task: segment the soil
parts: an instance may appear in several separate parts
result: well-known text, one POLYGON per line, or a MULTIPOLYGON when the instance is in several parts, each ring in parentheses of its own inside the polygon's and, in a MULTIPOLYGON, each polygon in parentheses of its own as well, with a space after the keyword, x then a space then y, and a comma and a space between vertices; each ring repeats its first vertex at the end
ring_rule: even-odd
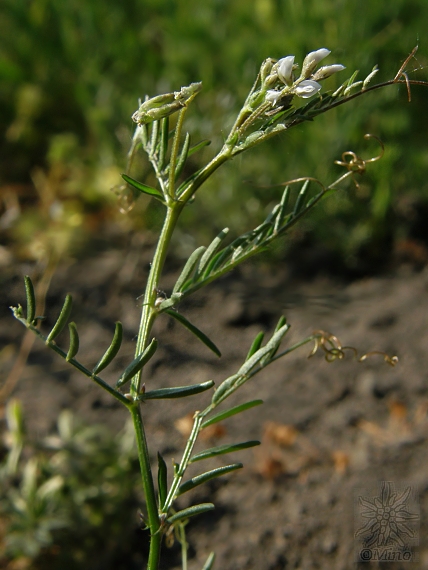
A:
MULTIPOLYGON (((419 558, 412 567, 428 568, 428 295, 428 270, 401 265, 392 274, 345 283, 329 277, 317 277, 306 283, 299 280, 285 267, 270 268, 259 263, 251 263, 179 305, 179 310, 213 339, 223 353, 220 360, 177 322, 165 316, 157 321, 155 333, 161 346, 144 374, 147 388, 190 384, 211 379, 218 383, 239 368, 255 335, 261 330, 271 335, 280 314, 292 325, 283 346, 290 346, 317 330, 330 331, 345 345, 357 348, 359 356, 374 350, 400 357, 398 365, 392 368, 380 354, 373 354, 360 363, 351 349, 344 350, 344 358, 327 363, 321 350, 308 360, 313 344, 308 344, 267 368, 231 398, 230 405, 261 398, 264 404, 225 421, 198 444, 198 449, 226 443, 258 439, 262 445, 211 461, 210 467, 243 461, 245 468, 187 494, 180 505, 187 506, 190 502, 214 502, 217 509, 189 523, 190 570, 201 569, 211 549, 218 555, 215 568, 224 570, 343 569, 366 566, 357 560, 363 544, 354 533, 372 520, 373 542, 369 549, 374 558, 385 551, 373 517, 383 508, 398 509, 398 497, 387 492, 403 493, 404 512, 418 515, 408 522, 393 513, 390 534, 389 562, 380 567, 391 569, 409 568, 409 562, 394 561, 391 556, 419 558), (366 509, 371 500, 377 513, 366 509)), ((119 368, 133 357, 133 339, 138 328, 140 296, 148 265, 138 261, 142 247, 147 260, 149 248, 135 241, 126 259, 120 250, 103 251, 78 263, 63 263, 56 273, 49 288, 47 319, 57 315, 65 292, 72 292, 76 306, 72 314, 81 333, 81 361, 94 364, 110 341, 115 320, 122 320, 126 339, 118 358, 103 376, 112 382, 119 368)), ((26 367, 12 394, 23 402, 29 432, 40 438, 53 430, 59 411, 68 407, 87 422, 106 424, 115 431, 128 419, 125 410, 36 341, 26 367)), ((143 410, 153 459, 158 449, 168 461, 180 457, 189 423, 188 415, 208 404, 209 395, 204 394, 183 400, 146 403, 143 410)), ((13 320, 6 307, 23 301, 22 275, 32 268, 14 266, 3 278, 6 299, 1 312, 0 339, 16 351, 23 336, 22 326, 13 320)), ((180 569, 178 546, 166 550, 162 568, 180 569)), ((161 286, 170 292, 178 272, 171 268, 161 286)), ((370 531, 360 533, 359 539, 370 536, 370 531)))

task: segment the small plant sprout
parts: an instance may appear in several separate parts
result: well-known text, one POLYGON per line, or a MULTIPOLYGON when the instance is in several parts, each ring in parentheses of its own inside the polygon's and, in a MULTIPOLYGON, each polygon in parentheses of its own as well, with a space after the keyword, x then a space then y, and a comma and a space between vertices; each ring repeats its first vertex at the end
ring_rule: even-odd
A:
MULTIPOLYGON (((185 532, 187 521, 214 509, 212 502, 196 504, 177 511, 176 499, 212 479, 232 474, 244 466, 238 461, 218 467, 203 467, 205 461, 259 445, 258 441, 252 440, 214 447, 195 453, 194 448, 199 435, 209 426, 260 405, 263 400, 243 401, 231 407, 227 399, 270 364, 309 343, 314 343, 313 351, 322 350, 328 362, 343 359, 348 351, 358 356, 354 348, 343 346, 334 335, 319 331, 291 346, 284 346, 290 325, 281 316, 273 333, 267 339, 262 332, 255 337, 241 366, 216 386, 213 381, 174 387, 150 386, 143 379, 144 367, 154 356, 162 339, 153 338, 153 325, 160 316, 173 319, 201 341, 201 350, 211 350, 218 358, 222 355, 216 343, 180 310, 179 302, 226 274, 251 257, 263 251, 275 240, 286 233, 326 195, 364 171, 367 165, 382 156, 362 160, 355 152, 346 151, 338 163, 347 171, 333 182, 325 183, 311 177, 298 178, 287 182, 274 207, 258 226, 237 237, 229 238, 228 228, 223 229, 208 245, 199 245, 189 257, 170 292, 164 293, 160 288, 165 261, 172 237, 183 210, 191 205, 195 194, 208 178, 227 161, 273 137, 366 93, 394 84, 405 84, 410 95, 410 87, 428 82, 408 80, 405 70, 416 49, 411 53, 392 80, 369 86, 369 82, 377 72, 377 67, 361 82, 356 82, 354 73, 333 92, 322 90, 322 82, 345 70, 344 65, 336 63, 319 66, 331 53, 327 48, 321 48, 307 54, 303 61, 300 76, 294 55, 264 60, 258 75, 221 148, 205 166, 189 174, 188 158, 210 143, 205 141, 194 144, 189 133, 184 132, 185 117, 193 101, 202 91, 202 83, 192 83, 176 91, 145 99, 132 117, 136 127, 128 157, 128 167, 122 178, 132 191, 158 201, 164 209, 164 220, 153 256, 141 304, 141 316, 134 356, 112 385, 100 376, 116 357, 122 343, 122 324, 116 323, 110 344, 93 367, 84 364, 76 358, 80 347, 78 329, 74 321, 69 324, 70 344, 64 350, 56 342, 59 333, 67 326, 72 310, 72 300, 69 294, 51 331, 42 332, 41 318, 35 314, 35 296, 31 278, 25 277, 27 312, 20 306, 12 308, 14 316, 62 358, 108 393, 130 413, 134 427, 145 500, 144 520, 149 530, 150 548, 147 563, 148 570, 159 569, 163 536, 169 544, 176 536, 182 547, 183 568, 187 568, 187 544, 185 532), (144 416, 150 414, 150 405, 155 405, 154 400, 192 397, 210 391, 210 403, 203 410, 196 404, 192 428, 180 460, 169 475, 165 459, 158 453, 157 467, 152 464, 146 438, 144 416), (132 165, 141 151, 146 155, 157 181, 153 187, 132 177, 132 165), (202 467, 195 476, 189 477, 187 471, 190 464, 202 467)), ((392 366, 397 359, 372 350, 357 360, 362 361, 378 353, 392 366)), ((213 567, 215 554, 211 554, 205 564, 205 570, 213 567)))

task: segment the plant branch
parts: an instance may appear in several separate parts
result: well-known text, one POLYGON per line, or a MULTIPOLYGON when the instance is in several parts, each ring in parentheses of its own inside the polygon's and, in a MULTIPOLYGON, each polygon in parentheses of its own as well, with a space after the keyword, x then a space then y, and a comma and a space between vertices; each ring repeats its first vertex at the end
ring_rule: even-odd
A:
POLYGON ((194 422, 191 433, 188 439, 182 458, 174 476, 174 478, 162 509, 163 513, 167 513, 176 497, 177 492, 190 460, 201 426, 203 419, 201 412, 196 412, 194 418, 194 422))
POLYGON ((184 106, 179 112, 174 136, 171 150, 171 154, 169 166, 168 193, 170 198, 173 199, 175 195, 175 175, 176 165, 181 134, 185 115, 187 110, 187 106, 184 106))
POLYGON ((50 348, 58 354, 65 360, 71 364, 71 365, 93 381, 128 408, 130 407, 130 402, 124 395, 112 388, 109 384, 93 373, 74 358, 67 360, 67 353, 60 348, 54 341, 50 341, 34 326, 28 323, 27 320, 20 316, 19 312, 19 308, 12 307, 12 310, 16 319, 20 321, 25 327, 33 332, 37 336, 50 348))
POLYGON ((150 549, 147 570, 157 570, 159 564, 162 535, 160 531, 160 521, 157 506, 156 495, 153 480, 150 460, 143 422, 141 414, 140 405, 138 402, 134 402, 129 408, 132 418, 136 437, 137 447, 143 486, 146 503, 150 533, 150 549))
MULTIPOLYGON (((151 266, 145 291, 144 297, 139 331, 137 341, 135 356, 139 356, 148 345, 151 330, 158 312, 155 308, 155 304, 158 293, 158 287, 165 260, 172 235, 179 216, 184 205, 178 202, 174 202, 172 206, 167 207, 164 223, 158 242, 151 266)), ((134 378, 131 384, 131 394, 134 398, 138 398, 140 391, 141 378, 142 370, 134 378)))

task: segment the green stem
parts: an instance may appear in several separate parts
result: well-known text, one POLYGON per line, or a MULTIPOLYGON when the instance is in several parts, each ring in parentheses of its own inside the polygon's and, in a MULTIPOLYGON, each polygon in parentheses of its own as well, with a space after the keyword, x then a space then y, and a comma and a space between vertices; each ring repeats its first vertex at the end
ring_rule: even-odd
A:
POLYGON ((185 523, 182 522, 178 524, 179 530, 179 540, 181 544, 182 567, 182 570, 187 570, 188 566, 187 561, 187 557, 188 545, 186 539, 185 527, 185 523))
MULTIPOLYGON (((207 285, 221 277, 232 270, 246 260, 262 251, 273 241, 283 234, 300 220, 307 213, 309 209, 313 208, 329 190, 335 190, 337 185, 353 175, 353 171, 348 171, 320 192, 310 205, 303 209, 300 213, 293 217, 291 221, 280 228, 280 230, 266 238, 250 250, 240 255, 233 261, 213 272, 206 278, 196 282, 187 289, 181 292, 181 300, 192 294, 199 289, 207 285)), ((311 180, 318 182, 315 178, 311 180)))
POLYGON ((245 132, 264 112, 271 107, 271 104, 268 102, 262 104, 247 117, 243 124, 239 126, 236 130, 238 137, 242 136, 245 132))
MULTIPOLYGON (((276 355, 270 360, 269 364, 283 357, 297 349, 312 341, 316 340, 318 336, 315 334, 313 334, 299 342, 287 349, 276 355)), ((253 375, 252 373, 251 376, 253 375)))
MULTIPOLYGON (((172 235, 179 216, 184 205, 176 201, 171 207, 168 207, 164 223, 153 259, 150 270, 144 296, 139 332, 136 347, 136 357, 141 354, 148 345, 150 333, 155 319, 157 315, 155 308, 155 302, 158 295, 158 286, 172 235)), ((140 391, 141 377, 141 372, 133 378, 131 386, 131 394, 134 398, 138 397, 140 391)))
POLYGON ((225 144, 218 154, 217 154, 207 166, 202 169, 180 196, 180 202, 187 202, 194 194, 199 187, 225 162, 231 158, 234 146, 225 144))
POLYGON ((253 85, 237 118, 226 140, 227 142, 231 142, 234 138, 236 134, 236 132, 250 115, 253 111, 253 107, 251 104, 251 100, 256 89, 260 78, 260 72, 259 72, 253 85))
POLYGON ((197 412, 194 418, 194 422, 191 433, 189 437, 179 466, 175 475, 163 507, 163 512, 167 513, 176 497, 177 492, 191 457, 201 426, 203 420, 203 416, 197 412))
MULTIPOLYGON (((155 302, 158 294, 157 290, 170 241, 179 216, 184 206, 202 184, 218 168, 231 157, 233 146, 229 146, 225 145, 222 149, 206 167, 202 169, 198 175, 183 193, 178 202, 172 202, 167 208, 167 212, 152 263, 145 291, 142 310, 139 332, 136 348, 136 356, 142 353, 148 344, 150 332, 157 314, 155 307, 155 302)), ((133 380, 131 386, 131 394, 134 398, 138 397, 140 391, 141 377, 141 371, 133 380)))
MULTIPOLYGON (((152 327, 157 314, 155 303, 158 293, 157 291, 169 244, 176 224, 184 203, 175 202, 172 206, 168 206, 164 222, 152 263, 146 287, 143 304, 139 331, 136 349, 136 356, 142 353, 148 344, 152 327)), ((134 401, 134 405, 129 406, 135 431, 144 492, 146 501, 151 536, 148 566, 148 570, 158 570, 162 534, 160 530, 160 524, 149 454, 145 435, 144 426, 139 403, 134 401)), ((131 385, 131 394, 134 399, 138 397, 140 390, 141 372, 133 378, 131 385)))
POLYGON ((174 198, 175 194, 175 172, 178 153, 180 138, 187 107, 185 107, 179 112, 172 146, 171 150, 171 154, 169 168, 168 193, 170 198, 174 198))
MULTIPOLYGON (((158 287, 171 238, 180 214, 184 206, 199 186, 224 162, 230 157, 231 149, 224 147, 221 152, 211 162, 196 178, 178 202, 172 202, 168 204, 164 222, 150 270, 144 296, 140 325, 136 348, 136 356, 142 353, 148 344, 152 327, 158 312, 154 306, 158 295, 158 287)), ((129 406, 135 430, 142 479, 147 508, 151 536, 148 566, 148 570, 158 570, 162 534, 160 530, 160 524, 149 454, 145 434, 143 421, 139 404, 135 401, 133 405, 129 406)), ((195 422, 194 436, 186 448, 178 474, 174 481, 170 494, 171 499, 167 508, 170 506, 188 463, 202 420, 195 422)), ((140 392, 142 370, 132 380, 130 389, 132 398, 137 399, 140 392)), ((169 192, 171 196, 173 176, 170 180, 169 192)), ((170 163, 171 172, 175 171, 170 163)), ((181 122, 177 130, 181 131, 181 122)))
MULTIPOLYGON (((152 327, 158 312, 154 306, 158 295, 158 287, 171 238, 180 214, 184 206, 204 181, 224 162, 229 158, 233 147, 223 147, 222 151, 199 174, 181 197, 180 202, 172 202, 168 204, 164 222, 150 270, 144 296, 140 325, 136 348, 136 356, 142 353, 148 344, 152 327)), ((148 570, 158 570, 161 542, 162 537, 149 455, 140 406, 136 401, 133 405, 129 406, 135 430, 142 479, 147 508, 151 536, 148 566, 148 570)), ((167 511, 175 497, 176 492, 181 481, 191 455, 200 427, 202 419, 195 419, 195 425, 190 440, 187 445, 177 475, 174 479, 164 510, 167 511)), ((184 116, 184 111, 180 115, 172 152, 172 159, 170 163, 169 195, 172 199, 174 179, 175 161, 178 150, 178 142, 184 116)), ((140 392, 141 372, 132 379, 130 391, 132 398, 137 399, 140 392)))
MULTIPOLYGON (((168 206, 164 222, 152 263, 145 291, 140 326, 136 349, 136 356, 142 353, 147 346, 152 327, 157 314, 155 307, 158 286, 170 241, 181 210, 184 204, 175 202, 172 206, 168 206)), ((139 402, 135 402, 129 407, 132 417, 136 438, 143 485, 147 508, 151 538, 148 565, 148 570, 158 570, 162 534, 160 530, 160 524, 150 460, 140 406, 139 402)), ((131 394, 134 399, 138 398, 140 390, 141 372, 133 378, 131 385, 131 394)))
POLYGON ((149 453, 139 403, 135 403, 134 405, 129 407, 133 422, 136 437, 137 447, 143 486, 145 496, 150 532, 150 549, 147 570, 157 570, 159 565, 162 536, 160 529, 160 521, 157 506, 156 495, 153 481, 149 453))

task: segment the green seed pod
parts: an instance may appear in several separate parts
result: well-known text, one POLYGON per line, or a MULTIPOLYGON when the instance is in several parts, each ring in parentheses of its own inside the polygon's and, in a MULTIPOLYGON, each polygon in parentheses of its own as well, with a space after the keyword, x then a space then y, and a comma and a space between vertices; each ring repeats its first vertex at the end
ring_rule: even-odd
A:
POLYGON ((92 370, 92 374, 95 375, 97 374, 107 367, 116 356, 120 348, 122 342, 123 330, 122 324, 119 321, 115 323, 115 330, 114 335, 112 341, 110 345, 104 354, 92 370))
POLYGON ((65 299, 62 309, 58 318, 54 326, 48 336, 46 342, 47 344, 55 339, 61 332, 67 323, 69 317, 71 312, 72 306, 72 298, 70 294, 68 294, 65 299))

